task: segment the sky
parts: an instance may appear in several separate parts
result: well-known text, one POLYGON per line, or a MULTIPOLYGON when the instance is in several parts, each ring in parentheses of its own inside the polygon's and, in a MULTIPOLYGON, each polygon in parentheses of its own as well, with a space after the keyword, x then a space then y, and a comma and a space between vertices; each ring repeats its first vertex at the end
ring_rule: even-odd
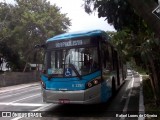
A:
MULTIPOLYGON (((106 20, 105 22, 105 18, 98 18, 98 14, 96 12, 90 15, 85 12, 83 6, 82 8, 83 0, 48 0, 51 4, 55 4, 59 7, 61 8, 61 13, 67 13, 67 18, 68 16, 71 20, 71 25, 69 31, 69 32, 76 31, 87 30, 100 29, 106 31, 115 31, 114 27, 108 24, 106 20)), ((5 0, 7 3, 11 3, 15 0, 5 0)), ((4 0, 0 0, 0 2, 4 1, 4 0)))
POLYGON ((61 7, 62 14, 63 13, 68 13, 67 17, 68 17, 72 20, 71 23, 72 21, 72 26, 70 27, 70 31, 89 30, 92 29, 100 29, 106 31, 114 31, 115 29, 107 23, 108 22, 103 20, 106 18, 98 18, 98 13, 90 14, 92 15, 87 14, 82 6, 83 4, 83 0, 50 0, 51 5, 52 4, 56 3, 57 6, 61 7))

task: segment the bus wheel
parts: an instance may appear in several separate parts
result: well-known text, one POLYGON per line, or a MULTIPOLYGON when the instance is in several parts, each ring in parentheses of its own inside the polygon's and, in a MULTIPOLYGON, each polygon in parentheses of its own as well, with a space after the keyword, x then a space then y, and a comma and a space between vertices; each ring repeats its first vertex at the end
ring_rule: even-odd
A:
POLYGON ((116 91, 115 79, 113 77, 112 79, 112 96, 114 96, 116 91))

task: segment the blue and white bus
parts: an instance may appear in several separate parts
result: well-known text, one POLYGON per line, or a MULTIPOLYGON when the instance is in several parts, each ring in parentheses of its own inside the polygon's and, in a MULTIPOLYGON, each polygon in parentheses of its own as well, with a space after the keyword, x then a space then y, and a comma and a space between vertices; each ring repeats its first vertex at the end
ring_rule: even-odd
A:
POLYGON ((117 89, 124 81, 125 77, 125 73, 122 62, 115 48, 111 45, 109 37, 104 31, 98 30, 93 30, 91 31, 85 31, 69 33, 60 34, 51 38, 46 41, 44 72, 41 75, 42 91, 43 101, 48 103, 67 104, 91 104, 105 102, 112 96, 117 89))

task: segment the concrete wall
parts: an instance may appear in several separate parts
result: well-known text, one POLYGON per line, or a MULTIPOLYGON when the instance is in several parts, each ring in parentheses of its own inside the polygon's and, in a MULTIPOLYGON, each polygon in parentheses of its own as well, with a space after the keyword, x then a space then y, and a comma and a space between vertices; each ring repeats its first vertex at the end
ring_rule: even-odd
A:
POLYGON ((21 72, 6 72, 2 74, 0 74, 0 87, 10 86, 19 84, 23 84, 27 83, 36 82, 40 80, 39 77, 40 79, 40 74, 38 72, 34 71, 32 72, 23 72, 25 73, 21 72))

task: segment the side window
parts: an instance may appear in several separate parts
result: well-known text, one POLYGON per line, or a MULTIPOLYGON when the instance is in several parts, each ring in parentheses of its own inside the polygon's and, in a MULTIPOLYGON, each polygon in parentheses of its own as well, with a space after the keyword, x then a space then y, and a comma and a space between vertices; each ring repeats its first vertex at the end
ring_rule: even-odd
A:
POLYGON ((51 52, 47 52, 45 57, 46 59, 45 63, 46 61, 45 65, 46 63, 46 68, 49 69, 47 68, 51 68, 51 61, 50 63, 51 59, 51 52))
POLYGON ((111 69, 111 46, 110 48, 109 44, 105 43, 102 43, 102 68, 108 71, 112 70, 111 69))
POLYGON ((117 50, 116 52, 113 48, 112 50, 112 57, 113 65, 112 63, 113 69, 113 70, 117 70, 118 61, 117 54, 117 50))
POLYGON ((122 61, 120 60, 120 56, 119 59, 119 67, 121 70, 122 66, 122 61))
POLYGON ((55 52, 51 52, 51 67, 54 68, 59 68, 57 69, 62 68, 63 59, 61 58, 63 58, 63 54, 62 53, 64 52, 60 51, 53 51, 55 52))
POLYGON ((109 55, 109 61, 110 65, 109 63, 110 67, 110 70, 113 70, 113 61, 112 48, 111 46, 108 47, 109 55))

